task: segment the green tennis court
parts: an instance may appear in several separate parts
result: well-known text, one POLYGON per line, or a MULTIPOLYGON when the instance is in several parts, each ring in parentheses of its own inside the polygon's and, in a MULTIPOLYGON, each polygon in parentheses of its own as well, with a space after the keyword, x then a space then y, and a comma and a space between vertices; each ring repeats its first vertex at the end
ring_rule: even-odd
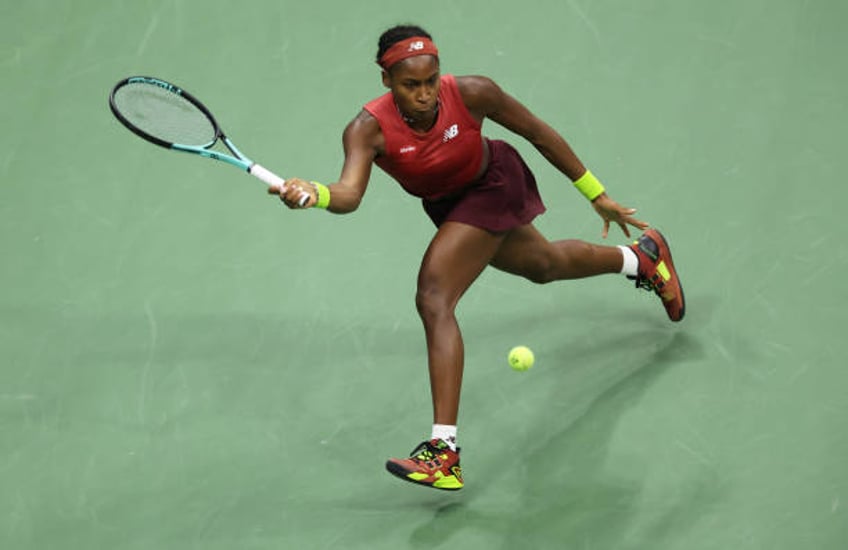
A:
MULTIPOLYGON (((392 2, 163 0, 113 1, 29 0, 0 6, 0 547, 11 549, 380 549, 387 548, 834 550, 848 548, 848 338, 848 254, 842 231, 848 91, 845 63, 847 4, 825 1, 534 1, 392 2), (106 103, 110 87, 125 75, 148 74, 174 81, 202 98, 243 151, 280 174, 333 182, 342 166, 341 131, 366 101, 384 92, 374 60, 379 32, 402 21, 424 25, 439 45, 443 72, 488 75, 562 133, 615 197, 668 235, 689 302, 684 323, 671 325, 656 299, 614 276, 541 286, 489 270, 459 305, 467 353, 459 433, 466 487, 455 495, 404 484, 383 471, 386 458, 403 455, 428 434, 431 422, 424 339, 414 304, 416 271, 434 229, 416 201, 376 169, 360 211, 350 216, 290 211, 266 195, 261 183, 228 167, 158 149, 135 138, 114 120, 106 103), (518 374, 507 367, 506 352, 521 343, 537 354, 534 369, 518 374)), ((510 139, 535 171, 548 211, 536 224, 550 237, 600 241, 601 222, 583 199, 534 149, 487 122, 486 135, 510 139)), ((610 244, 628 243, 617 231, 610 244)))

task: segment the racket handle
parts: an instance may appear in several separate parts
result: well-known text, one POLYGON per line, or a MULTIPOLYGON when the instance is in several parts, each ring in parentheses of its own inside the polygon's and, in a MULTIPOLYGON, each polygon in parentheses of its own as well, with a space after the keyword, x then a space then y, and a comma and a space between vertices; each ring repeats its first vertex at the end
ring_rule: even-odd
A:
MULTIPOLYGON (((285 183, 287 181, 269 170, 258 164, 254 164, 248 168, 248 172, 270 186, 275 186, 280 188, 281 192, 286 190, 285 183)), ((309 195, 304 192, 298 202, 299 206, 303 206, 309 199, 309 195)))

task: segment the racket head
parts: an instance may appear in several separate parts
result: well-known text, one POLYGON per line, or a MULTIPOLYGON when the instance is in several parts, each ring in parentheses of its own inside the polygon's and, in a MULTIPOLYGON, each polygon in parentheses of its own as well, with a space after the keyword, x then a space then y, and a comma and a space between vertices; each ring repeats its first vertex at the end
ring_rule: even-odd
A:
POLYGON ((154 144, 170 149, 177 145, 204 148, 212 147, 221 135, 220 127, 210 111, 200 101, 180 87, 161 79, 147 76, 132 76, 119 81, 113 88, 109 96, 110 109, 116 118, 131 131, 140 137, 154 144))

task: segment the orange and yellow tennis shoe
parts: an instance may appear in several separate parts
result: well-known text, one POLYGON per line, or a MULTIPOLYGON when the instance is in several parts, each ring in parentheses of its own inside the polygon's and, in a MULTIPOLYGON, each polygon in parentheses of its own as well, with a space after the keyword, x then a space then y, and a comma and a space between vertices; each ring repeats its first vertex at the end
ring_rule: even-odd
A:
POLYGON ((460 490, 463 486, 463 481, 459 458, 459 449, 453 451, 446 442, 440 439, 434 439, 423 442, 413 450, 409 458, 391 458, 386 463, 386 469, 392 474, 406 481, 444 490, 460 490))
POLYGON ((661 233, 655 229, 649 229, 629 247, 635 252, 639 260, 638 275, 635 279, 637 288, 642 288, 656 293, 661 299, 670 321, 678 322, 683 319, 685 312, 685 301, 682 287, 674 266, 670 250, 667 242, 661 233))

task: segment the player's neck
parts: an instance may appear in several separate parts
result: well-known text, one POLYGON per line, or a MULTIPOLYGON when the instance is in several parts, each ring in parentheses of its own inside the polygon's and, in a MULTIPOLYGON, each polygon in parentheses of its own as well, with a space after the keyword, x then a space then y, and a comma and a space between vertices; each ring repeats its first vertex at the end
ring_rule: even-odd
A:
POLYGON ((436 123, 440 110, 440 102, 437 100, 432 116, 424 119, 419 119, 405 114, 395 102, 395 105, 399 115, 406 125, 415 131, 424 133, 430 131, 436 123))

